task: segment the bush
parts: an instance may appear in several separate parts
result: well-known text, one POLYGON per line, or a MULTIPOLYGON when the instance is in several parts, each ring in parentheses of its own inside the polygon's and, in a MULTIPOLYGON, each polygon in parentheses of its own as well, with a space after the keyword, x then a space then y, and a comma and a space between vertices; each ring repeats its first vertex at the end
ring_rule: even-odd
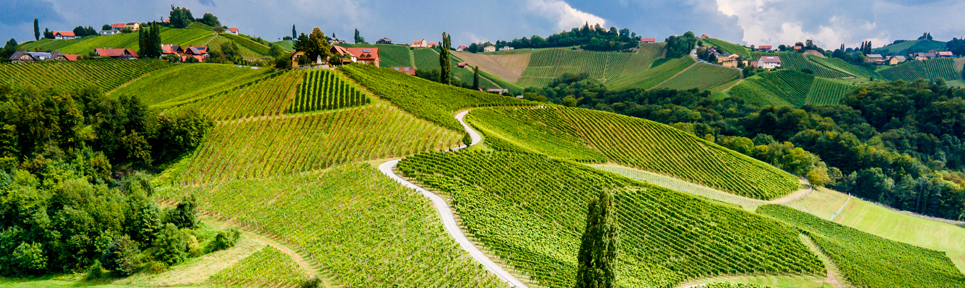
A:
POLYGON ((187 258, 188 245, 186 237, 175 225, 168 223, 158 235, 154 242, 156 259, 170 265, 181 263, 187 258))
POLYGON ((322 281, 318 278, 313 276, 303 281, 299 286, 301 288, 317 288, 322 287, 322 281))
POLYGON ((177 228, 185 228, 192 229, 197 227, 198 220, 196 198, 192 195, 185 197, 177 204, 175 209, 169 211, 167 216, 168 220, 168 223, 174 224, 177 228))
POLYGON ((240 237, 240 231, 236 229, 230 229, 228 230, 219 232, 215 237, 215 240, 210 244, 209 248, 209 252, 224 250, 233 247, 237 242, 240 237))
POLYGON ((102 254, 100 259, 97 263, 98 268, 102 267, 119 276, 129 276, 136 272, 139 267, 139 255, 141 251, 138 247, 138 243, 132 240, 129 236, 125 235, 114 239, 107 247, 102 254))
POLYGON ((92 280, 104 278, 109 271, 104 270, 100 261, 99 260, 95 260, 88 270, 88 273, 85 279, 92 280))
POLYGON ((46 268, 47 260, 41 243, 35 243, 27 244, 26 242, 22 242, 18 247, 16 247, 10 257, 12 268, 17 274, 25 276, 30 275, 38 275, 44 272, 46 268))

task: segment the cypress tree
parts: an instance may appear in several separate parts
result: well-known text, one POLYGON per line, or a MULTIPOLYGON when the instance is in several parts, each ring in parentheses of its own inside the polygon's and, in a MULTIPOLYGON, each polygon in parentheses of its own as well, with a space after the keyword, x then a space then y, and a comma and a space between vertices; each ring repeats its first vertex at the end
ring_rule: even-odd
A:
POLYGON ((581 239, 581 245, 578 253, 578 270, 576 288, 611 288, 616 286, 616 260, 619 248, 619 233, 616 221, 616 211, 613 194, 607 190, 601 190, 598 197, 589 204, 586 227, 581 239))
POLYGON ((472 87, 473 90, 478 90, 479 88, 479 79, 480 73, 479 75, 479 70, 478 66, 476 67, 474 67, 474 75, 472 87))
POLYGON ((450 53, 449 49, 451 48, 450 38, 447 33, 443 32, 442 37, 441 49, 440 54, 440 61, 441 69, 440 82, 447 85, 451 85, 451 60, 449 55, 450 53))
POLYGON ((33 25, 35 38, 36 41, 40 41, 39 40, 41 34, 39 28, 39 22, 37 18, 36 17, 33 21, 33 25))
POLYGON ((295 26, 293 23, 292 30, 292 40, 297 39, 297 35, 295 26))

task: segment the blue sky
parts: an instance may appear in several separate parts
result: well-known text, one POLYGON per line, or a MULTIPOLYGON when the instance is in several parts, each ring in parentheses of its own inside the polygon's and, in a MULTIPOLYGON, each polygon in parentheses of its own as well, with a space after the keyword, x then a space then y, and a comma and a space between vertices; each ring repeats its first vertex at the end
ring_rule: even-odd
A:
POLYGON ((807 0, 616 0, 602 1, 580 0, 503 0, 469 1, 434 0, 414 1, 363 0, 351 1, 315 0, 181 0, 97 1, 75 0, 4 0, 0 12, 0 38, 15 38, 20 42, 33 39, 32 20, 39 17, 41 29, 69 30, 78 25, 99 27, 105 23, 136 21, 144 22, 166 17, 171 5, 188 7, 197 18, 206 12, 214 13, 227 26, 239 28, 242 33, 274 40, 290 34, 292 23, 301 33, 317 26, 327 33, 350 39, 356 27, 370 43, 381 37, 388 37, 399 43, 425 38, 435 42, 444 30, 453 35, 454 46, 487 40, 510 39, 537 34, 545 36, 587 22, 630 29, 643 36, 663 39, 670 35, 691 31, 743 44, 790 44, 810 38, 824 47, 857 46, 861 41, 870 40, 878 46, 900 39, 916 38, 924 32, 931 32, 935 38, 944 40, 965 35, 965 1, 957 0, 807 0))

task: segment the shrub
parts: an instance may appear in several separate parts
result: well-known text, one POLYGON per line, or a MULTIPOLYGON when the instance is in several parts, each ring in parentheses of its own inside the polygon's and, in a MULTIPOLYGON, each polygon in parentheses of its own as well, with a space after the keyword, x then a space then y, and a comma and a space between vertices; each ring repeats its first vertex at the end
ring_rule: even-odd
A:
POLYGON ((240 231, 236 229, 230 229, 228 230, 219 232, 215 237, 215 240, 210 244, 209 248, 209 252, 224 250, 233 247, 237 242, 240 237, 240 231))
POLYGON ((91 280, 104 278, 109 271, 105 271, 101 264, 100 260, 95 260, 88 270, 88 274, 87 274, 85 279, 91 280))
POLYGON ((175 209, 169 211, 167 217, 168 223, 174 224, 177 228, 185 228, 192 229, 197 227, 198 220, 197 211, 196 197, 192 195, 185 197, 177 204, 175 209))
POLYGON ((138 247, 138 243, 132 240, 129 236, 125 235, 114 239, 107 247, 102 254, 100 260, 96 263, 98 268, 102 267, 120 276, 126 276, 131 275, 136 272, 139 267, 139 255, 141 251, 138 247))
POLYGON ((41 273, 45 270, 47 263, 47 259, 44 253, 43 248, 41 243, 30 243, 23 242, 17 247, 16 247, 10 257, 13 270, 20 275, 37 275, 41 273))
POLYGON ((187 237, 174 225, 169 222, 157 236, 154 242, 156 259, 157 259, 167 264, 172 265, 183 262, 187 257, 188 244, 186 239, 187 237))
POLYGON ((302 288, 317 288, 322 287, 322 281, 318 278, 313 276, 307 279, 301 283, 299 287, 302 288))

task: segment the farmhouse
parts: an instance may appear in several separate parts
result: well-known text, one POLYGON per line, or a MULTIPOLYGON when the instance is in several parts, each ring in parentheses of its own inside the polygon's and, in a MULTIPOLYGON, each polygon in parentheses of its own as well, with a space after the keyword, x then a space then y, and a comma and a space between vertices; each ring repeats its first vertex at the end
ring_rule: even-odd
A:
POLYGON ((507 89, 488 89, 487 91, 488 93, 499 94, 508 94, 509 92, 509 90, 507 89))
POLYGON ((72 61, 77 61, 77 55, 69 55, 73 57, 68 57, 68 55, 62 54, 59 52, 38 52, 20 51, 16 51, 8 60, 13 63, 23 63, 41 61, 65 61, 63 60, 72 61))
POLYGON ((896 65, 902 63, 906 61, 906 57, 902 56, 892 56, 888 59, 887 64, 892 65, 896 65))
POLYGON ((428 44, 429 48, 436 48, 434 47, 438 46, 438 44, 434 42, 429 42, 428 44))
POLYGON ((722 54, 717 57, 717 63, 725 67, 738 68, 742 62, 745 66, 747 64, 747 60, 739 55, 733 54, 727 53, 729 54, 722 54))
POLYGON ((456 65, 460 68, 467 68, 469 66, 468 63, 464 62, 460 62, 456 65))
POLYGON ((939 58, 945 58, 954 57, 953 52, 949 51, 938 51, 940 52, 936 52, 936 57, 939 58))
POLYGON ((485 48, 484 46, 483 52, 495 52, 496 50, 495 46, 486 46, 485 48))
POLYGON ((162 54, 166 55, 175 54, 175 55, 184 53, 184 51, 179 45, 163 44, 161 45, 162 53, 162 54))
POLYGON ((708 34, 702 34, 701 38, 704 39, 710 38, 708 34))
POLYGON ((391 67, 391 69, 410 75, 415 76, 416 74, 416 68, 414 67, 391 67))
POLYGON ((234 35, 239 35, 239 29, 237 28, 228 28, 224 31, 227 33, 234 35))
POLYGON ((757 67, 759 68, 768 69, 772 69, 776 68, 781 67, 781 59, 777 56, 762 56, 758 61, 757 67))
POLYGON ((73 32, 63 31, 53 31, 54 39, 61 40, 68 40, 80 38, 81 37, 76 36, 73 32))
POLYGON ((884 57, 882 55, 878 54, 869 54, 866 59, 865 62, 872 63, 880 64, 884 61, 884 57))
POLYGON ((463 45, 461 45, 457 47, 456 50, 457 51, 459 52, 464 51, 468 49, 468 47, 463 45))
POLYGON ((916 53, 912 55, 916 61, 924 61, 930 59, 936 58, 937 54, 933 51, 930 52, 916 53))
POLYGON ((124 29, 128 29, 132 31, 138 31, 140 28, 140 24, 136 22, 129 22, 131 23, 126 23, 124 29))
POLYGON ((119 31, 123 30, 126 26, 128 24, 124 23, 113 23, 111 27, 111 30, 119 31))
POLYGON ((376 44, 392 44, 392 40, 388 38, 382 38, 378 40, 377 39, 376 44))
POLYGON ((379 48, 347 48, 340 46, 332 46, 331 51, 333 54, 341 56, 342 55, 348 56, 351 58, 343 60, 343 64, 356 63, 371 65, 378 67, 380 66, 379 48))
POLYGON ((113 49, 109 48, 96 48, 95 53, 97 56, 110 58, 114 59, 125 60, 134 60, 138 58, 138 54, 132 49, 127 49, 117 48, 113 49))
POLYGON ((773 48, 773 46, 771 45, 761 45, 757 47, 759 51, 770 52, 773 48))
POLYGON ((120 33, 120 30, 115 30, 111 29, 109 30, 100 30, 98 34, 102 36, 106 36, 118 34, 120 33))
POLYGON ((500 47, 499 51, 513 51, 514 49, 514 47, 506 46, 501 48, 500 47))
POLYGON ((643 43, 656 43, 656 39, 654 38, 642 38, 640 42, 643 43))
POLYGON ((420 40, 417 40, 413 41, 412 45, 410 45, 410 47, 415 48, 427 48, 429 47, 428 42, 424 39, 420 40))

